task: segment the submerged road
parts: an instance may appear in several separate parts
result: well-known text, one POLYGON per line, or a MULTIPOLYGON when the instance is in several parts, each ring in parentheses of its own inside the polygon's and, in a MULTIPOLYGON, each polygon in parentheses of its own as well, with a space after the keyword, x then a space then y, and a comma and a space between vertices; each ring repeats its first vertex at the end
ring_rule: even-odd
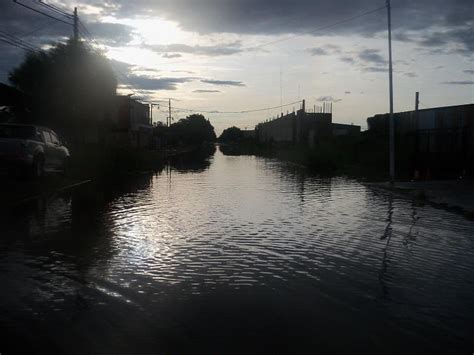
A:
POLYGON ((213 156, 201 160, 179 158, 155 174, 124 178, 101 185, 88 184, 51 199, 33 201, 5 212, 1 217, 0 260, 0 353, 133 354, 198 354, 431 353, 471 353, 474 349, 474 223, 460 215, 371 188, 348 178, 320 178, 278 161, 250 156, 227 156, 218 151, 213 156))

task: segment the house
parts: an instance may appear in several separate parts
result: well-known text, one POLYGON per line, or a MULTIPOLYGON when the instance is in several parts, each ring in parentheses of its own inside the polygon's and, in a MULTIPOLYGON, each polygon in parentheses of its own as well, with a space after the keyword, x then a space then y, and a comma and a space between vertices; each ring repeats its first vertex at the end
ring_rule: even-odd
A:
POLYGON ((113 116, 109 142, 115 144, 126 146, 145 148, 148 148, 152 146, 153 129, 150 116, 150 108, 148 104, 144 104, 133 98, 129 95, 117 95, 115 105, 115 113, 113 116))

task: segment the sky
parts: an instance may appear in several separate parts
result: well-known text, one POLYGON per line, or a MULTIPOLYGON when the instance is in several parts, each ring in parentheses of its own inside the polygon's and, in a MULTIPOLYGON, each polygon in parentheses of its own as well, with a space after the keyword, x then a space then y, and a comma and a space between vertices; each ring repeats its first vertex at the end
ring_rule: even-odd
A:
MULTIPOLYGON (((191 111, 204 112, 219 133, 229 126, 251 129, 258 123, 279 114, 299 108, 299 101, 305 98, 307 110, 327 102, 333 102, 333 122, 355 124, 367 127, 366 118, 389 110, 387 11, 384 0, 157 0, 117 1, 81 0, 44 0, 46 4, 53 5, 69 13, 77 6, 80 23, 80 35, 93 46, 101 49, 111 61, 119 82, 119 93, 133 93, 142 99, 162 103, 153 107, 153 121, 164 121, 168 111, 167 99, 172 98, 172 115, 175 120, 186 117, 191 111), (231 113, 263 108, 273 108, 249 113, 231 113)), ((474 103, 474 3, 470 0, 391 0, 394 102, 395 112, 415 109, 415 92, 420 92, 420 108, 474 103)), ((72 33, 72 26, 25 8, 9 0, 0 1, 0 31, 16 36, 37 47, 46 48, 53 42, 66 40, 72 33)), ((0 82, 8 82, 8 72, 22 61, 25 52, 0 41, 0 82)), ((26 5, 68 22, 67 18, 40 4, 40 0, 18 0, 26 5)))

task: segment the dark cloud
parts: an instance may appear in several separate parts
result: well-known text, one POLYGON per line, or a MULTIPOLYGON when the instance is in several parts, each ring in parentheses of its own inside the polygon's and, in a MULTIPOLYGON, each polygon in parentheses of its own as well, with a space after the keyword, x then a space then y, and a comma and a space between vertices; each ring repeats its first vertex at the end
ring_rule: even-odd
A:
POLYGON ((351 94, 351 91, 345 91, 345 94, 351 94))
POLYGON ((222 91, 216 90, 212 90, 200 89, 196 89, 198 90, 193 90, 194 93, 219 93, 222 91))
MULTIPOLYGON (((257 34, 272 35, 305 33, 382 6, 385 1, 377 0, 360 0, 356 3, 351 0, 335 0, 331 1, 315 0, 199 0, 137 0, 133 1, 123 0, 108 1, 94 0, 82 0, 81 2, 101 9, 102 13, 120 18, 127 17, 151 17, 156 16, 177 22, 182 29, 203 34, 218 33, 257 34)), ((449 41, 459 53, 466 54, 473 52, 473 17, 473 7, 472 0, 398 0, 392 3, 394 38, 403 41, 418 41, 419 45, 428 47, 443 46, 449 41), (418 39, 413 38, 412 33, 417 33, 418 39)), ((386 11, 382 10, 320 31, 313 31, 314 35, 359 35, 370 37, 386 32, 386 11)), ((23 8, 10 1, 1 1, 0 6, 2 25, 15 33, 23 33, 48 19, 23 8)), ((72 31, 64 23, 51 25, 53 32, 68 37, 72 31)), ((126 42, 130 33, 124 26, 117 34, 117 38, 109 39, 121 43, 126 42)), ((82 14, 79 3, 80 15, 92 22, 91 27, 98 16, 82 14)), ((100 29, 105 31, 104 36, 111 35, 110 28, 100 29)), ((32 6, 39 7, 36 3, 30 0, 32 6)))
POLYGON ((464 73, 470 74, 474 74, 474 70, 468 69, 467 70, 463 70, 464 73))
POLYGON ((241 87, 246 85, 240 81, 224 80, 216 80, 206 79, 202 79, 201 82, 214 85, 223 86, 239 86, 241 87))
POLYGON ((450 81, 446 82, 441 82, 441 84, 452 85, 474 85, 474 81, 450 81))
POLYGON ((158 53, 166 53, 170 52, 177 53, 182 53, 199 55, 210 56, 223 56, 235 54, 242 52, 241 45, 240 41, 230 43, 226 44, 210 45, 206 46, 200 45, 190 45, 177 43, 173 44, 163 45, 158 45, 142 44, 142 48, 146 48, 158 53))
POLYGON ((363 61, 368 63, 371 64, 379 65, 386 64, 386 60, 383 56, 379 54, 380 52, 379 50, 373 49, 365 49, 358 54, 358 58, 363 61))
POLYGON ((131 74, 127 76, 127 83, 136 88, 146 90, 176 90, 178 84, 186 83, 194 80, 197 78, 189 77, 176 78, 168 77, 156 78, 147 76, 143 76, 131 74))
MULTIPOLYGON (((218 33, 261 34, 271 35, 291 33, 295 34, 312 31, 316 28, 331 24, 364 12, 383 6, 384 1, 376 0, 360 0, 356 2, 349 0, 335 0, 331 1, 315 0, 296 0, 292 1, 282 0, 197 0, 142 0, 130 1, 122 0, 116 2, 117 7, 114 13, 118 16, 161 16, 178 23, 183 29, 200 33, 218 33)), ((413 40, 406 34, 410 31, 419 33, 436 28, 445 28, 449 30, 464 32, 472 28, 472 16, 473 6, 471 0, 399 0, 392 3, 393 22, 395 26, 394 39, 405 41, 413 40)), ((375 13, 314 33, 316 35, 348 34, 371 37, 379 33, 386 33, 386 12, 382 9, 375 13)), ((452 33, 453 39, 464 45, 463 35, 452 33)), ((89 2, 102 6, 100 0, 89 0, 89 2)), ((433 43, 427 40, 428 45, 433 43)))
POLYGON ((392 39, 397 41, 406 42, 412 42, 415 40, 407 34, 408 33, 400 32, 395 32, 395 30, 392 34, 392 39))
POLYGON ((325 49, 316 47, 314 48, 308 48, 307 50, 312 56, 316 56, 327 55, 329 54, 325 49))
POLYGON ((344 56, 340 57, 340 60, 344 62, 349 64, 353 64, 355 63, 355 59, 353 57, 347 56, 344 56))
POLYGON ((443 53, 448 54, 453 53, 457 53, 465 55, 472 55, 474 51, 474 32, 473 30, 474 20, 466 26, 446 29, 443 31, 437 31, 433 32, 429 31, 421 36, 421 38, 418 42, 419 45, 425 47, 432 48, 434 53, 443 53))
POLYGON ((406 72, 402 75, 412 78, 419 76, 415 73, 413 72, 412 72, 406 72))
POLYGON ((127 44, 133 39, 134 29, 133 27, 126 25, 117 23, 99 22, 93 22, 91 23, 86 23, 87 28, 93 37, 95 39, 100 43, 109 46, 122 46, 127 44))

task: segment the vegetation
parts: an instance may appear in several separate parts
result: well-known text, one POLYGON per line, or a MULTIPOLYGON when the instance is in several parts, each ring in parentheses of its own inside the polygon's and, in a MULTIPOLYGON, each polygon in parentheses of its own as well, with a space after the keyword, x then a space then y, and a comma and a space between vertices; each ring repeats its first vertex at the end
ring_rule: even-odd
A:
POLYGON ((224 130, 220 136, 219 135, 218 141, 221 143, 236 143, 240 142, 244 140, 244 135, 241 129, 237 127, 233 126, 224 130))
POLYGON ((164 142, 164 145, 170 147, 187 146, 191 147, 192 146, 196 147, 201 145, 206 142, 215 142, 216 136, 214 128, 208 120, 202 114, 193 114, 183 119, 182 119, 168 127, 160 123, 155 126, 154 135, 164 142))
POLYGON ((32 97, 32 114, 27 120, 31 123, 46 125, 56 130, 71 143, 83 143, 87 131, 95 128, 95 132, 97 135, 97 124, 104 122, 113 115, 113 110, 117 84, 115 76, 108 60, 102 55, 87 48, 84 43, 71 40, 65 43, 55 43, 49 51, 29 53, 21 64, 10 73, 9 80, 13 86, 32 97))

